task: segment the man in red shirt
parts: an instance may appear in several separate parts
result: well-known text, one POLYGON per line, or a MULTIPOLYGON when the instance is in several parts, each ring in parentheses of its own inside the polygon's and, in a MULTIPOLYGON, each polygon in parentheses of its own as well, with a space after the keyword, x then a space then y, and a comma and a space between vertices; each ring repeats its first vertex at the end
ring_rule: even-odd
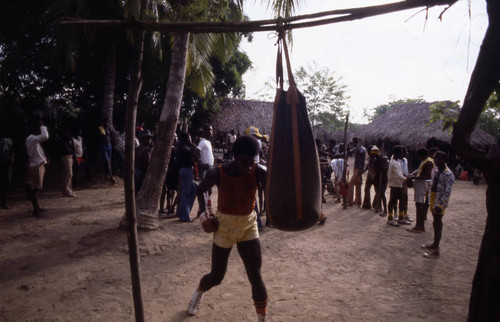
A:
POLYGON ((200 210, 205 211, 205 194, 216 184, 218 188, 218 197, 217 210, 215 216, 218 223, 218 227, 213 236, 211 271, 202 278, 189 303, 188 314, 192 316, 196 314, 205 292, 221 283, 225 274, 228 260, 232 247, 236 244, 238 251, 243 262, 252 287, 252 295, 259 321, 266 321, 267 291, 261 276, 261 267, 262 261, 259 234, 256 221, 255 202, 255 196, 258 187, 264 187, 266 173, 266 169, 254 162, 254 158, 259 152, 259 146, 257 140, 250 136, 241 136, 234 142, 232 151, 234 160, 209 170, 198 188, 198 196, 200 203, 200 210))

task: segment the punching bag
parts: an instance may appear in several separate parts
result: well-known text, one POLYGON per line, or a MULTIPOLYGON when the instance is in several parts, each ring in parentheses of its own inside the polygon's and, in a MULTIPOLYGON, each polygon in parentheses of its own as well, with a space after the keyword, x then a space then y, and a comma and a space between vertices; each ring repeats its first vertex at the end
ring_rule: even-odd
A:
POLYGON ((321 212, 321 178, 318 154, 306 108, 306 102, 304 97, 296 88, 290 66, 287 50, 285 43, 284 48, 290 86, 287 92, 283 90, 281 59, 281 47, 278 48, 277 81, 279 78, 281 86, 277 91, 275 102, 271 138, 271 145, 266 184, 266 211, 276 229, 288 231, 297 231, 307 229, 317 223, 321 212))

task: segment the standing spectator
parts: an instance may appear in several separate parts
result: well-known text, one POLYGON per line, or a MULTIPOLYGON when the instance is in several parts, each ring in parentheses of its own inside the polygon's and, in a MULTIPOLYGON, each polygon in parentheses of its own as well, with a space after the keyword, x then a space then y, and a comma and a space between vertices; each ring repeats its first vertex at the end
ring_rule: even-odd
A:
POLYGON ((125 135, 124 131, 123 133, 118 132, 114 140, 113 141, 113 149, 115 150, 117 158, 118 158, 117 164, 118 168, 119 176, 122 177, 124 176, 124 172, 125 152, 125 135))
POLYGON ((336 142, 334 139, 330 139, 328 142, 328 144, 325 151, 329 158, 332 159, 334 159, 333 158, 337 152, 337 148, 339 148, 336 146, 336 142))
MULTIPOLYGON (((399 217, 400 216, 406 220, 406 221, 413 222, 413 219, 407 214, 408 204, 408 188, 406 180, 403 183, 402 192, 402 196, 399 207, 400 211, 399 217)), ((409 173, 408 168, 408 162, 407 157, 409 156, 408 151, 408 150, 405 146, 401 146, 402 150, 403 150, 403 154, 402 158, 398 160, 401 166, 403 173, 404 177, 408 177, 409 173)))
POLYGON ((62 136, 60 144, 61 154, 61 161, 63 170, 62 179, 62 192, 63 196, 68 197, 77 197, 74 193, 72 188, 73 166, 73 159, 75 150, 74 145, 74 141, 69 130, 66 130, 62 136))
MULTIPOLYGON (((369 155, 369 161, 367 167, 368 174, 366 179, 364 191, 364 196, 362 208, 367 209, 372 209, 370 191, 372 184, 376 193, 379 187, 380 175, 380 159, 379 150, 377 146, 373 146, 370 150, 369 155)), ((373 206, 375 209, 375 198, 374 196, 373 206)))
POLYGON ((85 147, 82 136, 81 130, 78 130, 74 136, 72 137, 74 149, 73 175, 72 179, 73 183, 73 187, 76 187, 78 183, 78 175, 81 168, 83 168, 86 176, 89 181, 92 176, 90 167, 84 156, 85 147))
POLYGON ((151 161, 152 145, 152 136, 151 132, 147 129, 145 129, 137 134, 137 137, 140 143, 140 144, 135 150, 135 169, 134 173, 135 191, 138 192, 142 186, 146 173, 148 167, 151 161))
POLYGON ((177 203, 178 194, 176 198, 176 193, 178 188, 179 176, 179 170, 177 166, 177 158, 176 156, 178 143, 177 140, 177 135, 178 134, 174 133, 174 140, 173 145, 171 149, 171 153, 166 175, 164 185, 163 183, 162 190, 160 201, 159 218, 169 218, 176 213, 174 210, 177 203), (167 202, 166 211, 165 210, 165 198, 167 202))
POLYGON ((47 164, 47 159, 40 143, 48 140, 49 136, 47 128, 40 119, 29 131, 31 133, 26 140, 26 147, 29 161, 26 176, 26 182, 28 190, 28 195, 33 207, 33 216, 38 217, 42 217, 41 211, 42 212, 46 210, 40 207, 37 192, 43 188, 43 181, 45 173, 45 164, 47 164))
POLYGON ((389 162, 387 156, 383 155, 380 161, 380 166, 379 185, 374 198, 374 206, 375 210, 379 215, 379 216, 383 217, 387 216, 387 204, 386 195, 385 195, 388 183, 388 176, 389 162), (383 211, 381 210, 383 205, 383 211))
POLYGON ((330 164, 331 167, 334 173, 335 179, 334 185, 335 184, 336 203, 340 203, 341 199, 341 187, 340 185, 342 181, 342 179, 344 168, 344 162, 343 155, 340 153, 336 153, 333 158, 333 159, 330 164))
POLYGON ((323 144, 322 143, 321 139, 317 138, 316 137, 315 142, 318 154, 319 158, 320 157, 326 156, 326 146, 323 144))
POLYGON ((351 154, 354 154, 354 167, 352 176, 348 184, 347 201, 346 201, 348 206, 361 205, 361 199, 362 173, 365 167, 366 149, 362 146, 360 137, 354 137, 352 141, 352 145, 353 147, 350 151, 351 154), (354 191, 356 192, 355 197, 353 202, 354 191))
POLYGON ((234 245, 236 245, 246 270, 248 278, 252 286, 252 298, 255 305, 258 321, 266 321, 267 305, 268 294, 261 273, 262 256, 258 230, 256 223, 256 214, 254 210, 255 196, 258 187, 264 187, 266 172, 264 167, 255 163, 254 158, 259 153, 258 144, 255 138, 250 136, 241 136, 235 142, 233 146, 234 161, 221 165, 214 169, 210 170, 205 178, 201 183, 198 190, 198 197, 202 206, 202 211, 206 210, 204 200, 205 193, 216 184, 219 190, 217 209, 215 216, 218 222, 218 227, 213 235, 211 271, 202 277, 189 303, 188 314, 193 316, 197 313, 205 292, 221 283, 226 273, 229 256, 234 245))
POLYGON ((439 249, 443 226, 442 219, 448 204, 455 178, 452 172, 446 164, 447 158, 446 152, 439 151, 434 154, 434 159, 436 166, 432 178, 430 203, 430 207, 433 217, 434 239, 433 243, 421 246, 429 251, 422 253, 424 257, 430 258, 439 256, 439 249))
POLYGON ((81 130, 79 130, 77 134, 72 137, 74 149, 74 154, 76 163, 80 166, 83 161, 84 150, 83 143, 83 139, 81 135, 81 130))
POLYGON ((425 148, 419 148, 416 152, 417 158, 421 161, 419 167, 410 177, 413 181, 414 195, 416 210, 416 222, 415 227, 407 230, 416 233, 425 232, 425 219, 427 212, 428 205, 425 203, 428 195, 428 183, 431 179, 434 166, 434 161, 428 154, 428 150, 425 148))
POLYGON ((0 138, 0 208, 5 209, 10 209, 10 207, 7 203, 7 192, 11 181, 12 175, 12 167, 14 160, 14 156, 12 148, 13 147, 13 143, 11 138, 0 138))
POLYGON ((231 129, 229 133, 226 136, 226 141, 225 143, 226 147, 229 151, 229 159, 232 159, 232 146, 234 143, 236 139, 235 130, 233 129, 231 129))
POLYGON ((142 126, 137 126, 135 130, 135 134, 134 143, 135 147, 137 148, 140 144, 138 137, 138 134, 144 130, 142 126))
POLYGON ((203 128, 203 136, 200 140, 199 144, 196 146, 199 151, 200 157, 200 163, 199 176, 201 180, 205 177, 206 172, 213 167, 214 163, 214 158, 212 150, 212 145, 210 141, 213 133, 213 129, 211 125, 205 125, 203 128))
MULTIPOLYGON (((255 155, 254 160, 257 165, 261 162, 260 154, 262 150, 262 141, 260 140, 262 137, 257 127, 253 126, 251 126, 246 129, 246 134, 255 138, 257 141, 259 152, 255 155)), ((262 209, 259 210, 259 204, 264 204, 261 202, 257 202, 257 198, 256 197, 255 207, 254 211, 255 210, 257 214, 257 219, 258 229, 262 229, 264 227, 260 218, 262 209)), ((262 192, 260 189, 258 194, 262 202, 263 198, 262 192)), ((269 223, 271 224, 270 220, 269 223)))
POLYGON ((388 219, 387 224, 394 226, 399 226, 399 223, 404 224, 410 224, 409 222, 405 222, 402 216, 399 219, 399 221, 394 219, 393 212, 396 216, 397 212, 398 201, 401 202, 402 195, 402 191, 403 183, 406 179, 404 175, 400 163, 397 161, 403 157, 403 151, 400 145, 393 148, 393 156, 389 164, 388 175, 388 184, 390 188, 390 196, 388 206, 388 219))
POLYGON ((262 150, 262 143, 260 139, 262 138, 262 135, 260 133, 258 128, 254 126, 251 126, 246 129, 246 134, 252 136, 256 138, 259 146, 259 152, 255 157, 255 161, 258 165, 260 162, 260 154, 262 150))
MULTIPOLYGON (((176 151, 177 168, 179 169, 179 185, 178 190, 179 196, 177 212, 177 216, 181 222, 191 222, 194 220, 190 217, 190 213, 196 198, 196 185, 193 178, 194 154, 192 150, 194 146, 188 133, 182 131, 178 133, 179 141, 176 151)), ((200 207, 205 206, 200 203, 200 207)))
MULTIPOLYGON (((321 177, 321 202, 322 200, 321 209, 323 203, 326 203, 326 200, 324 196, 325 188, 327 183, 327 179, 331 177, 331 173, 332 171, 329 164, 327 156, 324 152, 320 154, 320 149, 322 149, 321 140, 316 138, 316 145, 319 157, 318 159, 321 177)), ((327 219, 327 217, 321 210, 318 222, 320 225, 324 225, 327 219)))
POLYGON ((101 126, 98 127, 99 139, 99 152, 102 158, 104 164, 105 172, 105 179, 109 179, 113 184, 117 182, 116 181, 113 176, 112 171, 111 163, 112 153, 112 148, 109 129, 107 127, 107 120, 103 118, 101 126))
POLYGON ((270 148, 269 145, 270 144, 268 135, 264 134, 260 139, 261 143, 261 151, 260 153, 262 156, 261 160, 261 164, 267 164, 269 157, 269 152, 270 148))

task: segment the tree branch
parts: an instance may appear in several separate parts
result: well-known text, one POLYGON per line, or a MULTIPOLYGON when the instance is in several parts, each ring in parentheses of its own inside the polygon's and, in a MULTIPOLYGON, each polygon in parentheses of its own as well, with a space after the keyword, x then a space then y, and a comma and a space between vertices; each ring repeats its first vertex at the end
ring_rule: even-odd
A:
POLYGON ((399 2, 381 5, 358 8, 344 9, 321 12, 317 13, 285 18, 239 22, 160 22, 138 21, 112 20, 89 20, 67 17, 61 20, 59 24, 68 25, 78 25, 102 27, 118 27, 154 31, 169 32, 214 33, 237 32, 253 32, 272 31, 280 29, 287 30, 302 28, 355 20, 388 13, 422 7, 430 8, 429 7, 445 5, 451 6, 459 0, 408 0, 399 2), (300 20, 309 20, 328 16, 338 16, 336 17, 316 20, 298 23, 291 23, 300 20))

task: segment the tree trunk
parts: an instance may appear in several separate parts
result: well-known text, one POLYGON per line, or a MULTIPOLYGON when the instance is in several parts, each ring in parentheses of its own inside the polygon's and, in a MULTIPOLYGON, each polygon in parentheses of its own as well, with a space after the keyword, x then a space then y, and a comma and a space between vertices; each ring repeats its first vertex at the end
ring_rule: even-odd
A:
POLYGON ((144 312, 140 279, 139 258, 139 253, 137 231, 136 210, 134 184, 135 135, 136 113, 137 113, 138 99, 142 84, 142 76, 141 72, 143 56, 143 52, 145 32, 141 31, 134 31, 134 51, 131 69, 131 77, 128 90, 125 131, 125 171, 124 175, 125 213, 127 234, 133 293, 134 304, 136 321, 144 321, 144 312))
POLYGON ((108 48, 106 63, 106 68, 104 88, 103 98, 102 115, 103 119, 107 120, 106 126, 110 133, 113 144, 118 136, 113 123, 114 99, 115 90, 116 70, 116 41, 112 41, 108 48))
POLYGON ((500 27, 500 3, 496 0, 487 0, 489 23, 470 82, 464 101, 463 107, 454 128, 452 140, 452 147, 461 157, 483 172, 488 184, 486 196, 487 215, 485 231, 482 240, 470 299, 468 321, 500 321, 500 308, 498 301, 500 297, 500 152, 497 146, 494 155, 486 156, 479 152, 468 142, 489 97, 500 80, 500 27))
POLYGON ((152 155, 152 159, 147 171, 142 187, 137 196, 138 227, 150 230, 159 228, 157 210, 162 188, 166 174, 168 163, 170 157, 173 140, 179 116, 185 80, 185 76, 187 60, 189 33, 180 32, 175 34, 175 38, 172 51, 170 68, 166 94, 158 126, 158 132, 152 155))

